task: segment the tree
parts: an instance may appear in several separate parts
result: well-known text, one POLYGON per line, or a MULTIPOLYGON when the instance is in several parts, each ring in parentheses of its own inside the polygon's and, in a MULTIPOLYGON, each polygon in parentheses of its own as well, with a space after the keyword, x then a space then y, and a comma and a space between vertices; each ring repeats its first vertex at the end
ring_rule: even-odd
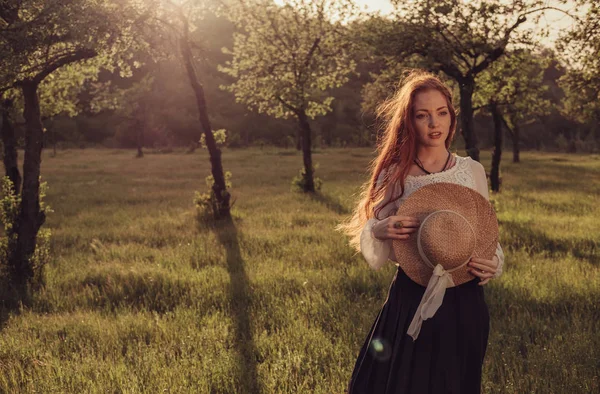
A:
MULTIPOLYGON (((193 23, 201 23, 205 14, 216 11, 211 4, 187 2, 183 4, 178 4, 167 0, 159 19, 167 29, 164 34, 174 36, 177 43, 180 58, 185 69, 191 87, 195 96, 198 115, 206 146, 209 152, 211 167, 211 174, 208 178, 212 184, 209 199, 215 219, 230 217, 230 207, 231 196, 227 188, 227 183, 222 163, 221 152, 214 137, 208 112, 207 102, 203 85, 196 70, 195 58, 203 56, 203 48, 189 37, 196 28, 193 23)), ((192 151, 198 146, 200 139, 200 134, 192 146, 192 151)))
POLYGON ((503 140, 502 130, 505 126, 510 133, 513 141, 513 162, 519 162, 519 131, 522 123, 533 120, 548 113, 550 102, 543 97, 548 89, 543 84, 544 71, 549 61, 540 54, 533 54, 526 50, 516 50, 508 52, 481 74, 477 80, 478 89, 475 95, 475 104, 480 104, 474 109, 486 109, 491 113, 494 125, 494 147, 490 177, 492 190, 496 192, 500 191, 500 168, 503 140))
POLYGON ((570 66, 568 72, 559 81, 566 94, 563 102, 565 114, 572 119, 582 122, 594 122, 598 130, 600 127, 600 3, 593 0, 577 0, 578 5, 583 9, 587 6, 587 11, 583 18, 574 24, 574 28, 563 35, 557 46, 559 51, 563 53, 565 59, 570 66))
POLYGON ((145 74, 139 81, 133 83, 130 87, 124 88, 112 88, 110 81, 105 84, 98 84, 98 90, 94 92, 94 96, 90 104, 92 110, 97 111, 109 109, 122 119, 118 127, 130 133, 133 129, 134 134, 133 138, 137 149, 136 157, 140 158, 144 156, 143 151, 146 130, 154 127, 156 123, 152 108, 156 106, 154 102, 155 97, 150 94, 152 90, 154 79, 149 74, 145 74))
MULTIPOLYGON (((45 220, 44 210, 40 206, 40 167, 44 128, 41 119, 40 86, 44 85, 44 90, 55 92, 65 91, 65 80, 68 86, 96 76, 101 66, 113 70, 118 66, 124 74, 131 73, 131 65, 126 57, 129 49, 143 47, 144 43, 137 38, 133 28, 144 21, 152 7, 151 2, 143 3, 125 0, 24 0, 16 2, 0 0, 0 57, 4 62, 0 74, 0 95, 19 93, 23 101, 23 116, 25 120, 25 151, 22 187, 20 191, 20 210, 13 227, 17 240, 14 248, 10 250, 7 263, 12 284, 18 292, 20 297, 25 297, 29 283, 34 276, 34 269, 32 261, 36 248, 36 238, 45 220)), ((16 157, 16 150, 10 153, 16 157)))
POLYGON ((356 67, 351 55, 353 43, 349 36, 348 27, 343 23, 358 14, 350 0, 285 0, 280 7, 270 0, 257 0, 250 2, 238 1, 228 12, 239 30, 234 34, 233 59, 220 69, 237 80, 224 88, 235 94, 236 100, 261 113, 284 119, 293 117, 298 121, 303 160, 301 187, 305 192, 315 192, 312 158, 312 130, 309 120, 330 112, 333 99, 328 91, 345 83, 356 67))
POLYGON ((473 98, 477 76, 488 68, 504 54, 509 44, 517 46, 528 46, 534 43, 533 31, 523 29, 522 24, 533 14, 536 22, 544 9, 549 9, 542 0, 505 2, 501 0, 476 0, 472 1, 446 0, 429 0, 414 2, 392 0, 395 7, 394 20, 374 16, 366 28, 364 38, 373 47, 376 54, 402 62, 414 54, 419 54, 431 70, 443 72, 458 83, 460 98, 461 131, 465 142, 467 154, 475 160, 479 160, 479 151, 477 138, 473 125, 473 98))
POLYGON ((2 116, 2 126, 0 130, 0 134, 4 150, 3 155, 3 159, 5 170, 5 175, 10 179, 13 191, 15 193, 20 190, 21 180, 21 176, 18 168, 17 143, 15 135, 13 117, 14 111, 14 99, 6 93, 2 101, 0 109, 2 116))

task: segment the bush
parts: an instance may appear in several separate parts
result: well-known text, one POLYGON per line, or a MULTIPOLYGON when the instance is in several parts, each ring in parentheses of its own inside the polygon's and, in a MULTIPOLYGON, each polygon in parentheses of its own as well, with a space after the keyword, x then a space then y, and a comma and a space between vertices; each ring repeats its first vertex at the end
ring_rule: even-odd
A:
MULTIPOLYGON (((16 224, 21 206, 21 197, 14 192, 13 184, 9 177, 5 176, 0 179, 0 189, 2 193, 0 200, 0 221, 4 229, 4 235, 0 240, 0 280, 4 282, 11 279, 11 258, 16 250, 17 242, 17 234, 14 229, 16 224)), ((33 272, 33 277, 29 283, 34 289, 40 287, 43 283, 43 269, 50 259, 50 252, 49 247, 51 234, 51 230, 46 228, 40 228, 36 238, 36 246, 33 254, 27 262, 33 272)), ((40 182, 39 200, 40 202, 40 210, 46 214, 54 211, 43 201, 48 187, 46 182, 40 182)))
MULTIPOLYGON (((209 217, 218 218, 219 212, 219 202, 213 188, 214 182, 214 177, 210 175, 205 178, 205 180, 208 187, 208 192, 202 193, 198 191, 195 192, 194 203, 197 209, 198 219, 202 221, 209 220, 209 217)), ((230 171, 226 171, 224 175, 226 188, 221 193, 229 193, 228 191, 231 187, 231 183, 230 179, 232 175, 230 171)), ((231 209, 231 202, 230 207, 231 209)))
POLYGON ((583 140, 578 132, 574 142, 576 153, 596 153, 598 145, 593 131, 589 131, 586 136, 583 140))
MULTIPOLYGON (((298 192, 305 191, 307 182, 306 175, 306 171, 304 167, 299 171, 299 175, 294 177, 291 182, 291 190, 294 192, 298 192)), ((319 166, 318 163, 313 166, 313 178, 314 187, 315 191, 321 190, 322 182, 320 178, 314 176, 315 173, 319 166)))
POLYGON ((570 144, 563 134, 559 134, 556 138, 555 140, 555 144, 558 150, 562 152, 566 152, 568 149, 570 144))
POLYGON ((226 146, 229 148, 239 148, 243 146, 242 138, 241 137, 239 133, 234 133, 236 134, 229 134, 227 139, 226 146))

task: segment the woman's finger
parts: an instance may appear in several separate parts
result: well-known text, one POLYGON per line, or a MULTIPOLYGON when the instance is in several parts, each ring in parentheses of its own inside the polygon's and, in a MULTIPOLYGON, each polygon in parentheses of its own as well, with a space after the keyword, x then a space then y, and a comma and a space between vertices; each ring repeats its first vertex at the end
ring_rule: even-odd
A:
POLYGON ((485 263, 479 263, 471 261, 471 262, 467 264, 471 267, 486 271, 491 271, 496 272, 496 266, 492 261, 488 261, 484 264, 485 263))
POLYGON ((493 267, 496 267, 497 265, 497 261, 484 259, 482 258, 472 257, 471 260, 471 262, 479 263, 489 265, 493 267))
POLYGON ((395 227, 394 227, 397 222, 402 222, 402 227, 399 228, 412 227, 417 227, 421 224, 417 221, 401 220, 390 220, 389 224, 387 225, 391 228, 397 228, 395 227))
POLYGON ((485 285, 486 284, 490 281, 490 278, 488 278, 484 280, 479 282, 478 285, 481 286, 485 285))
POLYGON ((468 271, 475 276, 476 276, 483 279, 491 278, 494 276, 494 272, 487 271, 483 272, 480 271, 482 270, 470 268, 469 267, 468 271))
POLYGON ((403 226, 411 225, 412 226, 419 225, 420 221, 416 218, 401 216, 391 216, 389 219, 389 224, 392 225, 396 223, 401 222, 403 226))
POLYGON ((405 240, 409 238, 409 234, 390 234, 389 233, 388 238, 393 239, 401 240, 405 240))
POLYGON ((395 220, 406 221, 413 222, 417 222, 420 220, 416 217, 413 217, 401 215, 391 215, 393 216, 389 216, 395 220))
POLYGON ((395 229, 390 229, 391 233, 394 234, 408 234, 413 233, 417 231, 417 228, 411 227, 405 227, 407 228, 395 229))

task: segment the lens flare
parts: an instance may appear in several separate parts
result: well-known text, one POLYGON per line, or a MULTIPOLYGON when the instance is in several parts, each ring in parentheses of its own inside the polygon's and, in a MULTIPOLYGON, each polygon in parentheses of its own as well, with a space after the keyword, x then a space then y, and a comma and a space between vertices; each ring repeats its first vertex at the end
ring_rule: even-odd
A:
POLYGON ((374 337, 370 342, 369 346, 369 350, 374 358, 379 361, 386 361, 390 359, 391 353, 391 348, 388 342, 383 338, 374 337))

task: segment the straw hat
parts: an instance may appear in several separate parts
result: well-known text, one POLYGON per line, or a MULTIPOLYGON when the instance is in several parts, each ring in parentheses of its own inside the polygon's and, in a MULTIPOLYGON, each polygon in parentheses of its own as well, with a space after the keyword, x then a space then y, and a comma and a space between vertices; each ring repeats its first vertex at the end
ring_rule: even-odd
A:
POLYGON ((408 332, 416 339, 422 321, 433 316, 441 304, 446 288, 460 285, 475 278, 468 270, 466 265, 472 256, 491 260, 495 254, 498 240, 498 223, 493 207, 478 191, 453 183, 434 183, 420 188, 409 196, 397 210, 396 215, 417 217, 420 222, 419 230, 406 240, 393 240, 393 248, 398 264, 411 280, 427 288, 408 332))

